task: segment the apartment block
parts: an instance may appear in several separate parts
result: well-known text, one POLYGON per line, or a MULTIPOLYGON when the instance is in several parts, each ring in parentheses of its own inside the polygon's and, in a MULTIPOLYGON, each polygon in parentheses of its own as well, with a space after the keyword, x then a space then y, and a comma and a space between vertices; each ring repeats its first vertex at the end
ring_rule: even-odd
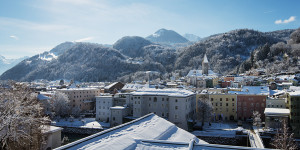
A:
POLYGON ((100 89, 94 88, 71 88, 67 89, 58 89, 57 91, 65 93, 68 97, 70 101, 71 105, 71 107, 75 107, 78 106, 81 110, 83 112, 91 112, 95 110, 95 102, 96 96, 100 95, 101 91, 100 89))
POLYGON ((236 102, 237 104, 237 95, 233 94, 227 94, 222 93, 218 94, 209 94, 209 99, 213 107, 214 115, 214 116, 213 120, 217 121, 220 120, 237 120, 237 114, 236 116, 237 107, 236 102))

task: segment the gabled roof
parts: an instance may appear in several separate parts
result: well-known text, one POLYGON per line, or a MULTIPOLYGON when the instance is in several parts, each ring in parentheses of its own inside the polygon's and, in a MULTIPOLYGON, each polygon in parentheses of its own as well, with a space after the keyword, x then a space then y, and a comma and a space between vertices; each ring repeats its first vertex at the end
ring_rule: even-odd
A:
POLYGON ((141 139, 150 140, 162 140, 170 143, 175 142, 181 142, 188 143, 191 141, 198 143, 207 144, 207 143, 199 139, 192 134, 178 127, 172 123, 152 113, 135 120, 103 131, 82 139, 60 147, 56 149, 119 149, 138 149, 138 145, 141 139))

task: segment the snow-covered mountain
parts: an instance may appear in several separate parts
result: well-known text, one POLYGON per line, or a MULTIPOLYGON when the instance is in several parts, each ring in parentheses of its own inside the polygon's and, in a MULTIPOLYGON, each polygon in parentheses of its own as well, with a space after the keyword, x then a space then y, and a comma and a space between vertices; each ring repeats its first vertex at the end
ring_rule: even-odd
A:
POLYGON ((25 59, 29 57, 26 56, 21 58, 15 59, 8 59, 3 56, 0 55, 0 75, 7 70, 13 67, 20 62, 25 59))
POLYGON ((62 43, 53 48, 52 50, 44 52, 45 53, 39 54, 39 57, 41 60, 50 61, 53 59, 57 59, 59 55, 60 55, 64 52, 70 48, 75 45, 75 42, 66 42, 62 43))
POLYGON ((196 42, 201 40, 201 38, 200 37, 193 34, 189 34, 187 33, 182 36, 184 37, 190 41, 192 42, 196 42))
MULTIPOLYGON (((166 46, 171 44, 162 44, 152 43, 140 37, 126 37, 122 38, 115 43, 111 49, 100 44, 90 43, 78 43, 66 42, 59 45, 48 52, 36 55, 21 62, 1 75, 0 80, 32 81, 38 79, 56 80, 59 79, 72 79, 78 81, 123 81, 130 82, 137 79, 138 75, 137 72, 154 71, 161 73, 160 78, 168 78, 170 72, 179 71, 181 75, 186 75, 189 70, 201 67, 202 58, 206 54, 209 59, 210 67, 214 72, 227 74, 232 71, 240 70, 247 70, 250 64, 246 62, 251 55, 251 52, 254 51, 254 60, 261 60, 262 56, 270 56, 265 53, 264 45, 269 44, 270 46, 279 42, 286 42, 293 30, 286 30, 270 32, 262 32, 246 29, 239 29, 228 32, 210 36, 198 42, 180 49, 176 49, 166 46), (261 52, 264 55, 260 56, 261 52)), ((273 47, 270 50, 275 56, 269 59, 277 60, 276 55, 281 62, 281 53, 273 53, 282 50, 278 50, 273 47)), ((298 49, 294 50, 287 55, 294 56, 299 54, 298 49)), ((162 35, 159 31, 157 34, 162 35)), ((176 43, 179 44, 186 44, 184 43, 176 43)))
POLYGON ((154 33, 155 34, 150 35, 147 37, 145 38, 148 40, 155 43, 159 43, 172 44, 181 43, 185 43, 189 42, 188 40, 176 32, 172 30, 162 29, 159 30, 154 33))

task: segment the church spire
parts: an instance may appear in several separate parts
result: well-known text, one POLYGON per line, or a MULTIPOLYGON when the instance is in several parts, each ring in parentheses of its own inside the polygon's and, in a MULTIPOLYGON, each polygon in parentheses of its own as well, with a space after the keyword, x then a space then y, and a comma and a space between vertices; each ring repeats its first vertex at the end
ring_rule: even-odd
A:
POLYGON ((202 63, 202 74, 207 75, 208 75, 208 62, 209 64, 207 57, 205 53, 202 63))

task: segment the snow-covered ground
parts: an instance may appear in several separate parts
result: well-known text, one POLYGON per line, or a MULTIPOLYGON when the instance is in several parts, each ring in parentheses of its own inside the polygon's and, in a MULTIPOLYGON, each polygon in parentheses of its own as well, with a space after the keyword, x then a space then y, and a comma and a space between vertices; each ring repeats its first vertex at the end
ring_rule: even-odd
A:
POLYGON ((55 120, 54 119, 51 123, 51 125, 55 126, 64 127, 70 127, 87 128, 93 128, 102 129, 109 128, 110 126, 110 124, 108 123, 97 121, 96 122, 95 118, 84 118, 80 120, 78 119, 73 119, 73 121, 70 120, 72 119, 68 119, 67 121, 64 119, 60 119, 59 121, 55 120))
POLYGON ((244 129, 241 127, 239 127, 235 124, 237 123, 211 123, 211 126, 210 126, 206 123, 203 128, 203 131, 194 131, 191 133, 197 136, 206 136, 223 137, 235 137, 236 133, 236 131, 241 131, 244 129))

